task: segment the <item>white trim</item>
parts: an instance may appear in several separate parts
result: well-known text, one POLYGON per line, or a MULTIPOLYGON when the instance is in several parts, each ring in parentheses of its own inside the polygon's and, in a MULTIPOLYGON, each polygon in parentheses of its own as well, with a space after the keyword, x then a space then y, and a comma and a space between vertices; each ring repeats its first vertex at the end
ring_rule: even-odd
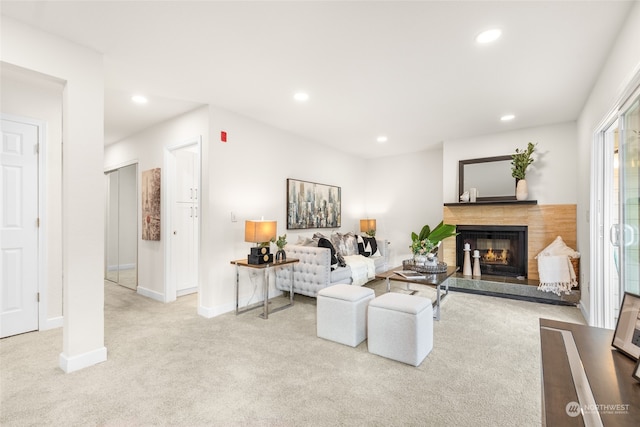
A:
POLYGON ((600 231, 603 226, 603 184, 604 174, 603 170, 604 142, 603 134, 608 127, 612 124, 613 120, 609 120, 601 125, 595 132, 592 139, 591 156, 590 216, 589 220, 590 228, 590 264, 589 281, 590 285, 589 294, 589 313, 585 317, 589 325, 599 327, 601 327, 603 321, 602 312, 603 304, 601 296, 602 290, 603 270, 599 261, 604 259, 603 247, 605 237, 600 231))
POLYGON ((199 306, 198 307, 198 315, 199 315, 206 318, 212 318, 224 313, 225 313, 232 310, 224 311, 219 311, 218 309, 209 307, 199 306))
POLYGON ((65 373, 69 373, 89 367, 105 361, 107 360, 107 347, 103 347, 78 355, 69 357, 62 353, 60 354, 59 361, 59 366, 65 373))
POLYGON ((43 326, 41 326, 40 330, 46 330, 55 329, 63 327, 64 320, 64 316, 59 316, 53 318, 47 319, 46 318, 43 326))
MULTIPOLYGON (((231 302, 220 306, 212 307, 206 307, 199 305, 198 308, 198 314, 206 318, 212 318, 217 316, 235 311, 235 302, 231 302)), ((239 300, 239 306, 241 310, 251 304, 256 304, 264 301, 264 299, 260 300, 254 300, 250 295, 249 297, 245 297, 239 300)), ((269 299, 281 296, 285 293, 284 292, 276 289, 275 290, 269 289, 269 299)))
POLYGON ((108 166, 103 169, 103 173, 107 173, 112 172, 121 168, 133 165, 137 165, 139 164, 139 160, 138 159, 134 159, 132 160, 126 161, 113 165, 108 166))
POLYGON ((583 318, 587 320, 588 324, 591 324, 591 320, 589 318, 590 313, 585 310, 584 305, 579 303, 578 306, 583 316, 583 318))
MULTIPOLYGON (((163 196, 164 223, 162 233, 166 236, 170 236, 172 232, 171 228, 172 222, 172 206, 176 196, 173 191, 173 186, 168 185, 168 182, 174 182, 176 172, 174 151, 191 146, 196 146, 198 167, 198 187, 200 190, 200 195, 197 200, 198 222, 198 233, 196 237, 196 247, 198 251, 196 261, 196 283, 199 291, 201 286, 200 281, 200 238, 202 227, 202 211, 201 207, 202 193, 202 137, 198 135, 182 142, 165 148, 164 159, 164 165, 165 173, 162 174, 162 186, 165 190, 163 196)), ((170 302, 175 301, 178 295, 175 283, 172 279, 173 275, 171 258, 172 240, 168 237, 164 246, 165 253, 164 256, 164 265, 165 269, 164 278, 164 302, 170 302)))
POLYGON ((179 297, 195 293, 199 292, 198 291, 198 287, 196 286, 194 287, 188 288, 176 291, 176 297, 179 297))
POLYGON ((38 330, 46 330, 48 301, 47 258, 47 227, 46 204, 47 199, 46 174, 47 125, 45 121, 37 119, 9 114, 0 113, 0 119, 10 121, 31 125, 37 127, 38 135, 37 141, 38 145, 38 216, 40 221, 40 225, 38 229, 37 270, 37 286, 39 295, 38 310, 38 330))
POLYGON ((156 291, 140 286, 138 286, 136 290, 136 292, 140 295, 147 297, 160 302, 167 302, 165 299, 165 295, 156 291))
POLYGON ((175 176, 175 159, 171 152, 171 148, 165 148, 164 157, 164 172, 161 176, 161 187, 163 191, 162 197, 164 217, 162 227, 162 234, 166 237, 164 247, 164 270, 163 285, 164 293, 162 301, 166 303, 175 301, 175 285, 171 279, 172 275, 171 254, 171 238, 170 240, 171 230, 172 211, 170 201, 176 197, 173 193, 172 186, 168 185, 169 177, 173 180, 175 176))

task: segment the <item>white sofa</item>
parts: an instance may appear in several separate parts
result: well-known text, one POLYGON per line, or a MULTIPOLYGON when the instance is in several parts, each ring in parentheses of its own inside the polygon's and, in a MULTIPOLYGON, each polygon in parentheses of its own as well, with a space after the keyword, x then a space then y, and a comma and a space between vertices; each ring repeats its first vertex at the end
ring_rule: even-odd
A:
MULTIPOLYGON (((300 259, 299 263, 293 264, 294 272, 294 280, 293 287, 294 293, 315 297, 320 290, 336 284, 350 284, 354 283, 352 270, 349 265, 331 270, 331 253, 330 248, 289 244, 285 248, 287 259, 293 258, 300 259)), ((388 256, 388 241, 376 239, 378 251, 375 255, 367 258, 373 260, 376 274, 387 270, 388 256)), ((291 283, 289 266, 282 268, 276 269, 276 289, 289 292, 291 283)), ((354 257, 365 258, 361 254, 354 257)))

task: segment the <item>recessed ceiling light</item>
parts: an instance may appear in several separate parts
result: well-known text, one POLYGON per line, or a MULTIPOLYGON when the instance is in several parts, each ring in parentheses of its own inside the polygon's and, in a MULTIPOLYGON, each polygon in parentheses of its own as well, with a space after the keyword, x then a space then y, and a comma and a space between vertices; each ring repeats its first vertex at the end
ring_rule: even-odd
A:
POLYGON ((131 99, 134 103, 141 104, 145 104, 149 101, 148 100, 145 96, 139 95, 135 95, 131 97, 131 99))
POLYGON ((388 137, 383 135, 376 137, 376 141, 379 143, 383 143, 388 141, 388 137))
POLYGON ((515 117, 516 116, 512 114, 508 114, 503 116, 499 119, 502 121, 509 121, 514 119, 515 117))
POLYGON ((294 98, 296 101, 303 102, 307 101, 309 98, 309 97, 308 93, 304 92, 298 92, 294 94, 294 98))
POLYGON ((476 36, 476 42, 482 44, 489 43, 494 41, 498 39, 501 35, 501 30, 499 29, 492 29, 484 31, 476 36))

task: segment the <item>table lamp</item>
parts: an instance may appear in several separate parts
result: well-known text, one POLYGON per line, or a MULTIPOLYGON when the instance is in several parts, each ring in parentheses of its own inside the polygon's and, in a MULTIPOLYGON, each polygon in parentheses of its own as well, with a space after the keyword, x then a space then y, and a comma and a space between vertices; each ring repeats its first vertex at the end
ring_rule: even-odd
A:
POLYGON ((248 242, 256 243, 256 246, 251 248, 251 252, 248 256, 248 264, 264 264, 273 262, 273 254, 270 253, 270 242, 276 238, 277 225, 277 221, 261 220, 247 220, 245 223, 245 241, 248 242))
POLYGON ((375 237, 376 227, 376 219, 361 219, 360 222, 360 231, 365 233, 371 237, 375 237))

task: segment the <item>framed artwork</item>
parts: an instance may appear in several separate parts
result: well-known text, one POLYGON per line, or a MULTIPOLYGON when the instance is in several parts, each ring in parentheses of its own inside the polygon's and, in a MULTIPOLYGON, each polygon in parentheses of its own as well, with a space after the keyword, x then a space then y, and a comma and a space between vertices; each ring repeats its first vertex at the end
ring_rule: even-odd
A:
POLYGON ((612 343, 612 346, 628 356, 636 360, 640 359, 640 296, 629 292, 625 292, 622 303, 612 343))
POLYGON ((287 179, 287 229, 333 228, 339 228, 341 225, 341 188, 334 186, 292 179, 287 179))
POLYGON ((142 240, 160 241, 161 197, 161 171, 159 167, 142 172, 142 180, 141 184, 142 192, 142 240))

